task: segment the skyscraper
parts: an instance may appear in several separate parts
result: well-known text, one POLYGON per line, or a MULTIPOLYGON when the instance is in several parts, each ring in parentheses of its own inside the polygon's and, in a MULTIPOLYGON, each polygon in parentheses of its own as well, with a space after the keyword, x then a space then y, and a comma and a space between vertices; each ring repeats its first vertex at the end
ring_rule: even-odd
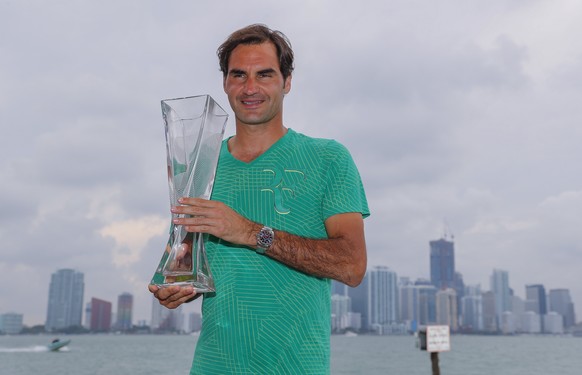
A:
POLYGON ((492 274, 490 278, 490 289, 493 293, 495 300, 495 311, 497 319, 498 327, 499 325, 501 316, 503 312, 507 311, 511 311, 511 296, 509 284, 509 276, 507 271, 500 270, 494 269, 492 274))
POLYGON ((398 322, 399 304, 397 280, 397 274, 384 266, 378 266, 369 271, 369 298, 370 302, 369 321, 374 328, 378 330, 383 330, 383 327, 398 322))
POLYGON ((351 300, 351 311, 354 313, 359 313, 361 318, 361 328, 366 331, 371 329, 369 319, 369 298, 368 289, 369 277, 369 273, 366 273, 363 280, 357 287, 353 288, 348 288, 347 292, 351 300))
POLYGON ((482 294, 482 309, 483 329, 488 332, 497 332, 498 330, 497 318, 495 312, 495 297, 492 291, 488 291, 483 293, 482 294))
POLYGON ((408 283, 400 286, 400 320, 406 324, 409 331, 416 332, 418 327, 419 317, 419 292, 418 287, 411 283, 408 283))
POLYGON ((133 297, 133 296, 129 293, 123 293, 118 296, 117 311, 117 319, 116 328, 122 331, 126 331, 132 328, 133 297))
POLYGON ((437 291, 436 296, 436 311, 437 323, 441 325, 448 325, 451 331, 456 331, 458 328, 457 297, 455 289, 450 288, 445 289, 437 291))
POLYGON ((539 284, 532 285, 526 285, 526 311, 532 311, 542 316, 547 314, 547 306, 545 289, 543 285, 539 284))
POLYGON ((443 238, 441 239, 429 242, 430 246, 430 273, 431 283, 438 289, 444 289, 451 288, 455 289, 455 266, 454 243, 443 238))
POLYGON ((478 332, 483 330, 483 313, 482 298, 480 286, 476 285, 477 286, 466 286, 465 294, 462 298, 463 309, 462 322, 461 326, 464 331, 471 332, 478 332))
POLYGON ((108 332, 111 328, 111 324, 112 306, 111 302, 106 301, 96 298, 91 298, 91 317, 90 330, 94 332, 108 332))
POLYGON ((335 294, 331 298, 332 332, 339 332, 349 327, 350 327, 350 320, 351 304, 350 297, 345 295, 335 294))
POLYGON ((49 293, 47 313, 47 317, 45 325, 45 328, 48 332, 73 326, 81 326, 83 305, 84 283, 84 274, 71 269, 62 269, 52 274, 49 289, 49 293))
POLYGON ((419 319, 418 323, 421 325, 436 324, 436 294, 437 290, 436 287, 428 282, 417 281, 415 284, 418 290, 419 305, 419 319))
POLYGON ((559 314, 563 317, 564 324, 564 328, 566 329, 576 324, 575 316, 574 305, 571 299, 569 289, 551 289, 549 292, 549 309, 559 314))

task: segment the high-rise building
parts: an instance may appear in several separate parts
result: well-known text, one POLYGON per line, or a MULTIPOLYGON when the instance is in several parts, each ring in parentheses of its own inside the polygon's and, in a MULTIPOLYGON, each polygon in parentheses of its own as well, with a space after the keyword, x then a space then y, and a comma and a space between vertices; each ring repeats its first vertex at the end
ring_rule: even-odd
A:
POLYGON ((499 327, 498 327, 496 314, 495 303, 495 297, 492 291, 488 291, 483 293, 482 294, 482 305, 483 327, 484 331, 489 332, 497 332, 499 327))
POLYGON ((47 316, 45 328, 48 332, 73 326, 81 326, 82 318, 84 287, 84 274, 71 269, 62 269, 52 274, 49 289, 47 316))
POLYGON ((459 320, 462 315, 463 311, 463 307, 461 302, 463 297, 465 294, 465 285, 463 280, 463 276, 459 271, 455 272, 454 283, 455 286, 454 289, 456 293, 457 297, 457 312, 459 320))
POLYGON ((11 335, 18 334, 22 331, 23 325, 23 315, 16 313, 5 313, 0 315, 0 333, 7 334, 11 335))
POLYGON ((331 312, 332 316, 331 323, 332 327, 332 332, 339 332, 344 330, 350 327, 350 320, 351 304, 350 297, 343 295, 337 294, 333 294, 331 298, 331 312))
POLYGON ((495 311, 498 325, 500 328, 501 316, 505 311, 511 311, 511 296, 509 284, 509 275, 507 271, 496 269, 494 269, 492 274, 490 277, 490 289, 494 296, 495 302, 495 311))
POLYGON ((438 240, 430 241, 430 277, 432 285, 439 289, 455 288, 455 267, 454 242, 453 242, 443 238, 438 240))
POLYGON ((343 296, 347 296, 348 294, 348 287, 347 285, 342 283, 335 280, 332 280, 331 285, 331 295, 335 294, 343 296))
POLYGON ((433 285, 427 280, 418 280, 414 283, 418 290, 418 296, 419 300, 418 305, 419 320, 418 321, 419 325, 423 325, 436 324, 436 296, 437 288, 433 285))
POLYGON ((557 313, 561 315, 563 319, 563 325, 564 329, 574 326, 576 322, 575 316, 574 305, 570 296, 570 293, 568 289, 551 289, 549 292, 549 310, 557 313))
POLYGON ((376 330, 383 330, 383 327, 399 322, 398 314, 399 310, 399 300, 398 296, 397 275, 395 272, 384 266, 377 266, 368 272, 369 276, 369 281, 368 286, 370 306, 369 317, 369 321, 376 330))
POLYGON ((564 334, 564 324, 562 316, 556 312, 551 311, 543 316, 543 322, 542 324, 544 328, 544 333, 557 334, 564 334))
POLYGON ((361 283, 357 287, 353 288, 348 288, 348 295, 351 300, 351 310, 353 313, 360 314, 361 320, 361 326, 362 330, 367 331, 371 329, 369 321, 369 309, 370 311, 369 298, 368 288, 369 280, 369 275, 367 272, 361 283))
POLYGON ((465 295, 461 299, 463 307, 463 312, 461 326, 462 330, 469 332, 479 332, 483 330, 483 314, 482 297, 480 287, 477 286, 473 287, 466 287, 465 295))
POLYGON ((457 300, 456 292, 453 288, 448 288, 437 291, 436 296, 436 309, 437 323, 440 325, 448 325, 451 331, 458 331, 458 325, 457 300))
POLYGON ((406 283, 408 284, 401 285, 400 290, 400 320, 407 325, 408 330, 411 332, 416 332, 418 328, 419 316, 419 288, 415 285, 406 283))
POLYGON ((94 332, 107 332, 111 330, 112 303, 107 301, 102 300, 97 298, 91 298, 91 317, 90 330, 94 332))
POLYGON ((534 285, 526 285, 526 301, 525 303, 526 311, 532 311, 541 316, 546 315, 547 313, 547 309, 546 294, 544 286, 540 284, 536 284, 534 285))
POLYGON ((130 330, 132 327, 133 301, 133 295, 129 293, 123 293, 118 296, 117 311, 117 320, 116 327, 118 330, 125 331, 130 330))

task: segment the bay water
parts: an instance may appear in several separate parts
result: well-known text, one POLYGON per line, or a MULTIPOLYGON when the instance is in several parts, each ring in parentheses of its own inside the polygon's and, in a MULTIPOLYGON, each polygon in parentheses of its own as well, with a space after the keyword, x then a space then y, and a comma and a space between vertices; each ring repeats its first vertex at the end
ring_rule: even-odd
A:
MULTIPOLYGON (((189 372, 197 337, 186 335, 73 335, 60 337, 73 340, 63 352, 49 352, 45 346, 54 338, 46 335, 18 335, 14 336, 0 336, 0 375, 31 375, 35 374, 52 375, 123 375, 127 374, 184 375, 189 372)), ((439 353, 441 375, 479 375, 484 374, 507 375, 582 375, 582 338, 567 336, 530 335, 514 336, 476 336, 452 335, 451 340, 451 351, 439 353)), ((373 336, 363 335, 352 337, 335 335, 331 337, 332 355, 331 374, 383 374, 412 375, 431 374, 431 364, 429 354, 416 348, 416 339, 411 336, 373 336)))

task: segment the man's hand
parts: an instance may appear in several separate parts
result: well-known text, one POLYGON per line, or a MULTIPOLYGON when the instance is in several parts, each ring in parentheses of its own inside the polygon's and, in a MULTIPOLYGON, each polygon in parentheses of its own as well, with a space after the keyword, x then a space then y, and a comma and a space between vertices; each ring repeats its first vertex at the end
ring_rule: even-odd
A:
POLYGON ((172 286, 164 288, 160 288, 154 285, 149 285, 148 288, 151 293, 159 300, 160 304, 170 309, 174 309, 186 302, 189 302, 199 297, 202 294, 197 294, 195 290, 192 286, 186 286, 182 287, 178 286, 172 286))
POLYGON ((177 218, 173 221, 175 225, 183 225, 187 231, 192 232, 208 233, 231 243, 240 245, 244 245, 254 247, 256 244, 256 234, 260 230, 261 226, 245 218, 223 203, 218 201, 207 200, 198 198, 190 198, 184 197, 179 199, 180 206, 172 207, 171 211, 175 214, 180 214, 189 215, 189 217, 177 218))
MULTIPOLYGON (((359 212, 353 212, 334 215, 328 218, 325 223, 328 238, 322 239, 315 239, 305 238, 275 229, 275 240, 266 255, 284 264, 310 275, 325 278, 331 278, 353 287, 357 286, 365 275, 367 260, 363 218, 359 212)), ((256 234, 261 230, 262 226, 247 219, 236 212, 222 202, 195 198, 179 198, 180 206, 172 207, 172 213, 177 214, 189 215, 189 217, 178 218, 174 219, 174 224, 184 226, 187 231, 194 232, 207 233, 234 244, 247 246, 252 248, 256 248, 256 234)))

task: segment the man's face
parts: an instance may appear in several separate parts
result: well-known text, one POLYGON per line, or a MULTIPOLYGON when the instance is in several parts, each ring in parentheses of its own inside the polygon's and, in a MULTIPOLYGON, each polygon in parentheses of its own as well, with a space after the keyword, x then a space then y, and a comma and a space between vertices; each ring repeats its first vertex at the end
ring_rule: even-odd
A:
POLYGON ((284 80, 280 69, 275 45, 269 42, 255 45, 238 45, 230 55, 227 75, 224 80, 224 90, 228 97, 231 106, 235 114, 238 123, 246 125, 265 125, 278 122, 282 124, 282 107, 284 95, 289 92, 291 85, 291 76, 284 80))

